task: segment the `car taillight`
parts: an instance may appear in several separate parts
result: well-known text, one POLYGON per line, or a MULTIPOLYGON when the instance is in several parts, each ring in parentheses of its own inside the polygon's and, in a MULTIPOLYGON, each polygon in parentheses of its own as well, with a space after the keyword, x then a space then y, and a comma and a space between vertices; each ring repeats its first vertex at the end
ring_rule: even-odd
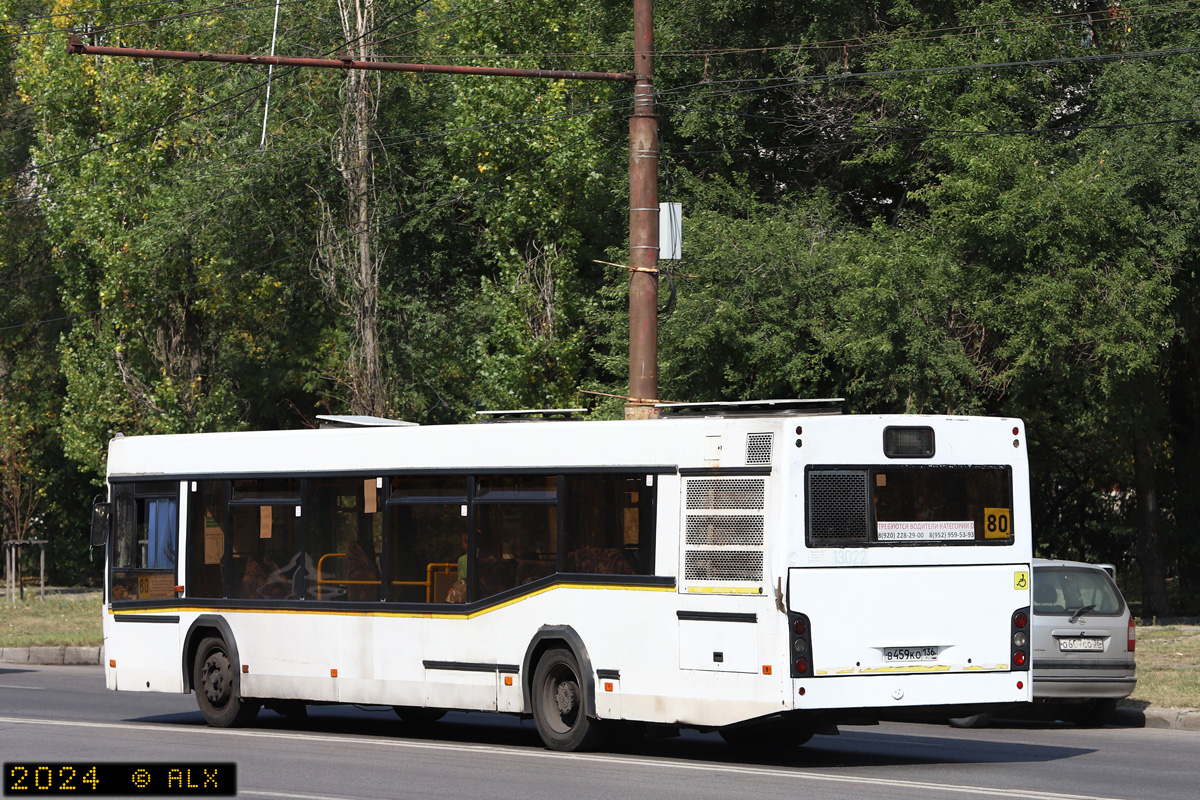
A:
POLYGON ((1129 619, 1127 631, 1127 651, 1131 653, 1135 652, 1136 638, 1136 628, 1135 621, 1132 614, 1129 619))
POLYGON ((1029 607, 1013 611, 1011 619, 1010 632, 1010 659, 1011 669, 1015 671, 1028 671, 1029 667, 1027 653, 1024 649, 1029 640, 1027 631, 1029 624, 1029 607))

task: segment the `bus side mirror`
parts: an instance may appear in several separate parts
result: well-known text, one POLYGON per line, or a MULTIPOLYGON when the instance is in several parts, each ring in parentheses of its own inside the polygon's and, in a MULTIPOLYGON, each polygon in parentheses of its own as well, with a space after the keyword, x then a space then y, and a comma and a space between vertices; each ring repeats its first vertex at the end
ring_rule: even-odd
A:
POLYGON ((111 504, 107 502, 95 502, 93 505, 90 538, 91 547, 105 547, 111 527, 111 504))

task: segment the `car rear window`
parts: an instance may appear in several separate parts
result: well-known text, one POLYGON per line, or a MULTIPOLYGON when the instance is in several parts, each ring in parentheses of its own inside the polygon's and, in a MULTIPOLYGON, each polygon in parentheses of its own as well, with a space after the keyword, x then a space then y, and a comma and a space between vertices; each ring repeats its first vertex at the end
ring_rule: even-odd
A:
POLYGON ((1116 586, 1104 571, 1096 569, 1061 567, 1034 568, 1033 581, 1034 613, 1043 615, 1072 614, 1091 605, 1090 613, 1102 615, 1118 615, 1124 612, 1124 602, 1116 586))

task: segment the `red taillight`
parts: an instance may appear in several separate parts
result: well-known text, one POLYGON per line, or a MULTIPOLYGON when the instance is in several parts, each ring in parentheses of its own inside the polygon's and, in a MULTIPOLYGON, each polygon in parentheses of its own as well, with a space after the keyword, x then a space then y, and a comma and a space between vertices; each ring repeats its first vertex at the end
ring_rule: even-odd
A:
POLYGON ((1014 616, 1013 621, 1015 626, 1020 629, 1026 628, 1028 624, 1028 616, 1023 612, 1017 612, 1014 616))
POLYGON ((1016 666, 1021 667, 1025 665, 1026 661, 1026 653, 1022 650, 1016 650, 1013 655, 1013 659, 1016 666))
POLYGON ((808 662, 806 658, 802 657, 796 660, 794 665, 797 673, 805 673, 808 669, 808 662))
POLYGON ((797 618, 793 623, 793 629, 796 634, 802 636, 808 631, 804 619, 797 618))
POLYGON ((1134 618, 1131 615, 1129 619, 1127 631, 1127 651, 1131 653, 1135 652, 1136 638, 1136 627, 1134 618))

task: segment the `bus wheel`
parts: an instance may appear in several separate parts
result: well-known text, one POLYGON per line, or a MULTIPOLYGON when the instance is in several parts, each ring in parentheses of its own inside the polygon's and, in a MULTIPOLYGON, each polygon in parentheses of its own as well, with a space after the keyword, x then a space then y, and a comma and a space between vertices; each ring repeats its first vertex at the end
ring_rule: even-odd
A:
POLYGON ((967 729, 988 727, 991 723, 993 719, 993 712, 986 711, 975 714, 961 717, 953 717, 948 720, 950 726, 957 728, 967 729))
POLYGON ((231 727, 247 724, 255 718, 261 705, 259 701, 241 698, 235 689, 233 667, 227 651, 227 647, 221 638, 209 637, 201 642, 197 652, 193 676, 193 685, 200 711, 209 725, 216 727, 231 727))
POLYGON ((557 648, 548 651, 541 657, 534 672, 531 695, 533 715, 540 738, 549 749, 563 751, 574 751, 594 748, 600 741, 603 731, 600 721, 585 716, 583 691, 576 659, 570 650, 557 648))
POLYGON ((446 713, 444 709, 422 707, 404 706, 393 706, 393 710, 402 721, 411 725, 418 726, 431 724, 441 719, 446 713))

